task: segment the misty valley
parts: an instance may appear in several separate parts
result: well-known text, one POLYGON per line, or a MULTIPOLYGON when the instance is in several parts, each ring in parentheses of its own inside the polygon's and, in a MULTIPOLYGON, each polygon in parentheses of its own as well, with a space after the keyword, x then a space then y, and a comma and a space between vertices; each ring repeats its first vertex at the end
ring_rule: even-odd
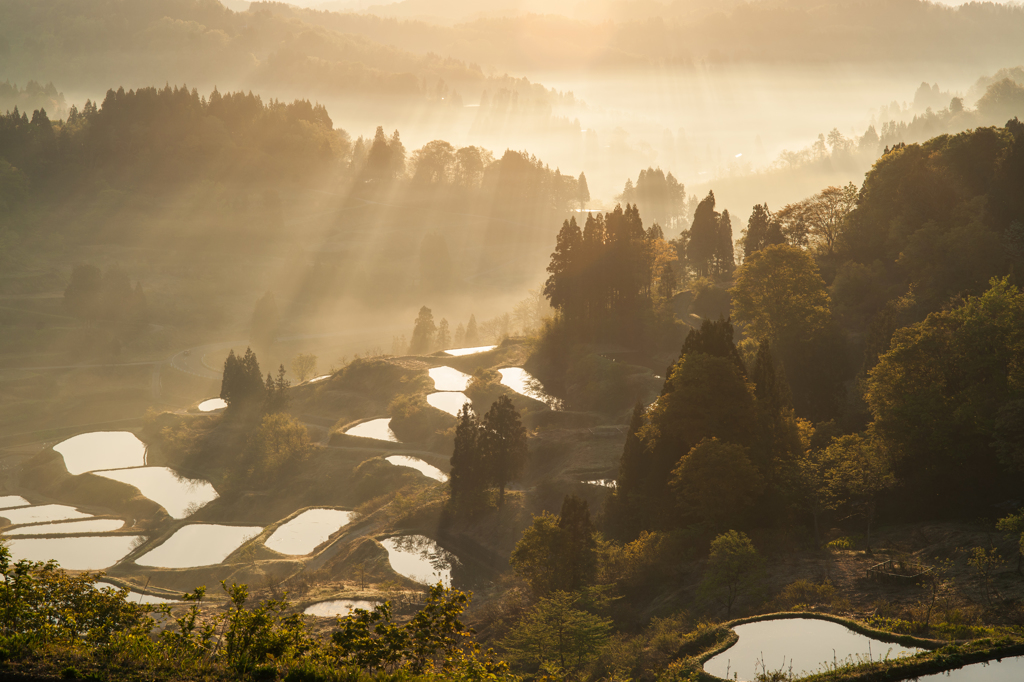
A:
POLYGON ((337 682, 464 680, 634 682, 941 680, 999 682, 1024 676, 1024 290, 1024 8, 1019 3, 912 0, 494 0, 0 0, 0 678, 15 680, 337 682))

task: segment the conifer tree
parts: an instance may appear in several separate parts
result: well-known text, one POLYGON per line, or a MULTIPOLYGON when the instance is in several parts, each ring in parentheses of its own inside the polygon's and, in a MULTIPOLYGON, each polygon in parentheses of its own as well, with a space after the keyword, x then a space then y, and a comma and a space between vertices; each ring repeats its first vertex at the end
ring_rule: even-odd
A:
POLYGON ((475 315, 471 314, 470 318, 465 330, 465 335, 464 342, 466 347, 474 347, 478 346, 480 342, 475 315))
POLYGON ((463 406, 458 415, 453 452, 450 461, 449 487, 452 504, 457 513, 469 511, 476 508, 482 501, 487 485, 487 472, 483 458, 481 427, 467 402, 463 406))
POLYGON ((437 329, 433 320, 432 311, 424 305, 420 310, 417 318, 414 324, 414 328, 410 342, 408 351, 410 355, 418 355, 431 352, 433 348, 437 329))
POLYGON ((520 416, 508 395, 502 395, 492 405, 483 420, 483 437, 486 465, 491 483, 499 488, 499 507, 503 506, 506 485, 518 475, 525 463, 527 452, 526 431, 521 422, 520 416))
POLYGON ((451 344, 451 336, 448 321, 443 317, 437 327, 437 332, 434 346, 436 350, 444 350, 452 347, 451 344))
POLYGON ((646 423, 646 410, 642 402, 638 400, 634 407, 621 457, 613 504, 615 524, 624 536, 633 537, 640 529, 641 508, 645 505, 644 494, 647 482, 647 469, 649 461, 644 444, 640 436, 640 431, 646 423))
POLYGON ((456 329, 453 342, 453 348, 460 348, 465 346, 466 335, 466 331, 465 326, 461 323, 459 323, 456 329))
POLYGON ((715 211, 715 199, 713 191, 709 191, 708 195, 698 204, 688 236, 686 255, 690 266, 698 276, 710 276, 714 274, 714 262, 719 243, 718 233, 719 213, 715 211))
POLYGON ((564 498, 560 514, 559 527, 563 535, 562 539, 560 568, 562 575, 563 590, 576 591, 594 582, 597 574, 597 544, 593 534, 595 530, 591 521, 587 502, 573 494, 564 498))
POLYGON ((581 172, 577 182, 577 198, 580 204, 580 209, 585 209, 587 204, 591 199, 591 197, 585 173, 581 172))
POLYGON ((762 434, 756 447, 752 450, 753 460, 760 470, 767 486, 767 493, 777 496, 781 489, 780 479, 785 478, 786 471, 795 466, 796 459, 801 450, 800 440, 793 409, 790 391, 784 372, 780 371, 767 338, 759 342, 758 351, 751 369, 751 378, 755 386, 755 397, 759 428, 762 434))
POLYGON ((722 210, 717 229, 717 240, 715 254, 715 275, 724 279, 730 278, 735 270, 735 259, 731 218, 728 210, 722 210))

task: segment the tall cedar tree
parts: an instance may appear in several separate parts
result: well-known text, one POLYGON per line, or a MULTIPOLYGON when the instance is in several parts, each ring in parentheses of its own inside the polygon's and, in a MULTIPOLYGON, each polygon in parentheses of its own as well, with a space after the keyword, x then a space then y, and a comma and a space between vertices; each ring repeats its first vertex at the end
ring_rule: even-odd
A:
POLYGON ((796 458, 801 448, 792 406, 790 391, 784 372, 780 372, 772 353, 770 342, 766 339, 761 339, 751 371, 751 378, 754 384, 759 428, 762 434, 758 448, 752 451, 753 458, 761 470, 768 495, 776 495, 781 492, 781 480, 795 466, 796 458))
POLYGON ((439 350, 443 350, 451 348, 451 335, 448 321, 443 317, 438 324, 434 347, 439 350))
POLYGON ((748 259, 753 254, 769 246, 786 242, 779 223, 773 216, 766 204, 759 204, 754 206, 742 238, 743 254, 744 260, 748 259))
POLYGON ((480 424, 467 403, 460 409, 455 435, 453 452, 450 461, 451 468, 449 482, 451 503, 456 513, 468 512, 478 507, 488 486, 487 473, 482 448, 483 443, 480 424))
POLYGON ((504 395, 494 402, 484 418, 482 435, 485 443, 486 463, 491 483, 499 487, 499 507, 503 506, 506 485, 518 475, 525 463, 527 452, 526 430, 521 423, 520 416, 509 397, 504 395))
POLYGON ((437 330, 433 318, 432 311, 424 305, 420 310, 417 319, 415 320, 414 327, 408 351, 409 355, 418 355, 428 353, 432 351, 437 330))
POLYGON ((475 347, 479 345, 480 341, 476 318, 472 313, 465 329, 465 333, 464 342, 467 347, 475 347))
POLYGON ((651 452, 650 463, 642 494, 647 502, 641 522, 642 529, 671 526, 676 522, 671 513, 673 505, 668 483, 681 457, 704 438, 718 438, 746 447, 753 447, 756 434, 756 421, 753 396, 734 346, 725 333, 732 325, 721 319, 714 327, 702 328, 706 333, 696 336, 691 332, 679 361, 671 368, 660 398, 648 414, 649 423, 640 434, 651 452))
POLYGON ((686 255, 690 266, 698 276, 713 276, 716 272, 715 267, 716 253, 718 249, 718 226, 720 215, 715 209, 715 198, 712 190, 698 205, 688 235, 686 255))
POLYGON ((547 270, 550 274, 543 288, 543 295, 549 299, 551 306, 560 310, 567 321, 574 322, 582 317, 582 303, 578 271, 581 264, 582 233, 579 228, 574 217, 565 221, 556 238, 556 247, 547 270))
POLYGON ((582 171, 577 182, 577 198, 580 204, 581 210, 586 208, 586 204, 591 200, 591 197, 587 180, 585 175, 582 171))
POLYGON ((594 535, 595 529, 591 522, 587 501, 574 495, 568 495, 564 498, 558 525, 563 535, 560 551, 563 559, 559 562, 564 591, 574 592, 595 582, 597 571, 597 545, 594 535))
POLYGON ((646 410, 642 402, 638 400, 634 407, 621 457, 616 488, 613 495, 614 524, 623 536, 633 537, 639 534, 641 528, 640 524, 641 510, 650 502, 643 497, 647 487, 645 479, 650 464, 649 455, 640 434, 646 423, 646 410))

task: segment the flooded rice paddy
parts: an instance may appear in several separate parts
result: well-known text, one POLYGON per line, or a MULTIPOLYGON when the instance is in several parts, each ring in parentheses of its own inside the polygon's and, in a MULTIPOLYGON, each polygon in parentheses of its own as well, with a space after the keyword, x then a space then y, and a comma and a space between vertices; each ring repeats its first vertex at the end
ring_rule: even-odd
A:
POLYGON ((447 481, 449 477, 436 467, 418 458, 402 455, 393 455, 385 458, 391 465, 406 467, 415 469, 419 471, 425 476, 441 482, 447 481))
POLYGON ((302 613, 309 615, 327 618, 340 617, 347 616, 356 609, 361 609, 370 611, 378 605, 378 602, 359 600, 343 600, 345 599, 320 602, 309 606, 302 613))
POLYGON ((90 514, 84 513, 70 506, 54 504, 7 509, 0 512, 0 518, 7 518, 12 525, 16 525, 90 518, 90 514))
POLYGON ((472 376, 459 371, 451 367, 444 366, 432 368, 428 371, 429 377, 433 380, 436 391, 463 391, 467 388, 472 376))
POLYGON ((1024 679, 1024 657, 1014 657, 967 665, 962 668, 915 678, 918 682, 1005 682, 1024 679))
POLYGON ((96 475, 125 483, 138 488, 142 495, 161 505, 172 518, 179 519, 184 518, 219 496, 211 484, 203 480, 187 479, 168 467, 142 467, 136 468, 92 472, 96 475))
POLYGON ((489 346, 484 346, 455 349, 449 349, 444 351, 447 355, 456 357, 486 352, 492 350, 497 347, 494 345, 487 345, 489 346))
POLYGON ((30 503, 22 497, 14 495, 7 496, 0 496, 0 510, 9 508, 29 505, 30 503))
POLYGON ((614 489, 617 487, 617 483, 616 479, 597 479, 593 480, 581 481, 586 484, 609 488, 614 489))
MULTIPOLYGON (((125 601, 136 604, 143 604, 154 605, 179 603, 178 600, 170 599, 142 593, 133 590, 129 590, 125 601)), ((113 584, 104 582, 97 582, 94 586, 98 589, 111 589, 116 591, 122 589, 113 584)))
POLYGON ((28 535, 92 534, 109 532, 121 529, 124 525, 124 521, 120 519, 87 519, 25 526, 3 532, 7 536, 28 535))
POLYGON ((219 564, 247 541, 261 533, 263 529, 257 526, 232 526, 213 524, 193 524, 184 526, 178 530, 162 544, 138 558, 134 562, 141 566, 172 568, 189 568, 219 564))
POLYGON ((210 412, 226 408, 227 406, 226 401, 220 398, 211 398, 198 404, 198 410, 201 412, 210 412))
POLYGON ((400 442, 390 427, 391 418, 381 418, 363 422, 355 426, 344 432, 345 434, 360 437, 393 442, 400 442))
POLYGON ((306 511, 277 528, 264 543, 268 548, 286 555, 306 555, 328 539, 332 534, 350 522, 354 512, 329 509, 312 509, 306 511))
POLYGON ((310 379, 308 383, 317 383, 330 378, 333 374, 324 374, 310 379))
POLYGON ((16 538, 9 541, 9 546, 12 557, 16 560, 46 561, 56 560, 62 568, 73 570, 100 570, 114 565, 132 550, 136 543, 142 540, 141 536, 82 536, 58 538, 16 538))
POLYGON ((547 404, 552 409, 559 410, 562 406, 561 401, 545 393, 540 382, 525 370, 517 367, 498 369, 501 376, 501 383, 515 392, 547 404))
POLYGON ((462 407, 466 403, 471 402, 467 396, 461 392, 436 392, 426 396, 426 401, 432 406, 453 416, 457 416, 462 407))
POLYGON ((416 582, 427 585, 433 585, 440 581, 446 586, 451 587, 451 567, 458 563, 458 559, 452 554, 438 545, 434 540, 422 535, 408 535, 389 538, 381 541, 388 553, 390 563, 394 571, 416 582))
POLYGON ((139 467, 145 465, 146 445, 132 433, 123 431, 81 433, 56 445, 52 448, 62 455, 68 472, 74 475, 99 470, 139 467))
POLYGON ((708 660, 704 665, 705 671, 718 677, 748 681, 754 680, 757 673, 762 671, 762 664, 767 671, 790 669, 799 676, 815 672, 834 663, 842 664, 850 661, 891 659, 916 653, 921 649, 905 647, 871 638, 853 631, 843 625, 825 620, 806 618, 794 618, 761 621, 739 625, 734 628, 739 638, 736 644, 708 660))

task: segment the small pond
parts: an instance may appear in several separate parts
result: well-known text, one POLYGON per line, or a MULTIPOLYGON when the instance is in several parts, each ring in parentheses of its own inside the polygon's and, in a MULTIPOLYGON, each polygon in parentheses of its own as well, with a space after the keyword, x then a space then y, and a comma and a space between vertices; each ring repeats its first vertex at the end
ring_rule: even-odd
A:
POLYGON ((70 506, 55 504, 33 506, 8 509, 0 512, 0 518, 6 518, 13 525, 91 518, 90 514, 83 513, 70 506))
POLYGON ((736 675, 740 681, 753 680, 763 664, 768 671, 791 668, 799 676, 816 672, 828 665, 871 658, 877 660, 915 654, 921 650, 873 639, 855 632, 840 624, 820 619, 793 618, 769 620, 739 625, 734 628, 739 638, 734 645, 710 659, 704 665, 705 671, 718 677, 733 679, 736 675))
POLYGON ((226 408, 227 404, 225 400, 221 398, 211 398, 198 404, 198 410, 201 412, 210 412, 226 408))
POLYGON ((326 601, 313 604, 306 608, 302 613, 309 615, 327 618, 340 617, 347 616, 356 609, 360 609, 371 611, 378 605, 378 602, 359 600, 347 600, 343 599, 339 600, 326 601))
POLYGON ((142 495, 161 505, 171 517, 176 519, 185 518, 219 496, 211 484, 203 480, 190 479, 184 478, 168 467, 143 467, 139 468, 92 472, 96 475, 125 483, 138 488, 142 495))
POLYGON ((124 526, 124 521, 119 519, 87 519, 82 520, 24 526, 12 530, 4 531, 4 535, 8 536, 27 535, 46 535, 100 533, 118 530, 124 526))
POLYGON ((432 368, 427 372, 434 383, 436 391, 463 391, 467 388, 472 376, 459 371, 451 367, 444 366, 432 368))
POLYGON ((617 487, 617 483, 616 479, 598 479, 594 480, 581 481, 586 484, 609 488, 614 489, 617 487))
MULTIPOLYGON (((126 601, 137 604, 146 604, 153 605, 178 603, 178 600, 164 598, 152 595, 141 593, 133 590, 129 590, 126 596, 126 601)), ((117 591, 121 588, 110 583, 102 582, 96 582, 94 586, 98 589, 111 589, 117 591)))
POLYGON ((391 418, 382 418, 363 422, 344 432, 345 434, 355 436, 393 442, 399 442, 397 437, 390 427, 391 418))
POLYGON ((1024 657, 1014 657, 967 665, 962 668, 915 678, 916 682, 1006 682, 1010 680, 1024 680, 1024 657))
POLYGON ((457 416, 463 405, 471 400, 462 392, 436 392, 426 396, 426 400, 431 406, 454 416, 457 416))
POLYGON ((452 566, 458 564, 458 559, 451 553, 439 546, 433 539, 420 535, 409 535, 388 538, 380 542, 388 552, 389 561, 394 571, 420 584, 433 585, 440 580, 444 585, 450 587, 452 566))
POLYGON ((498 369, 501 376, 501 383, 517 393, 548 404, 552 409, 559 410, 562 406, 561 401, 545 393, 539 381, 522 368, 513 367, 498 369))
POLYGON ((100 570, 114 565, 131 551, 134 545, 142 540, 141 536, 81 536, 61 538, 16 538, 9 541, 11 555, 15 560, 26 559, 33 561, 43 561, 56 560, 62 568, 73 570, 100 570))
POLYGON ((31 503, 19 496, 12 495, 8 496, 0 496, 0 509, 5 509, 9 508, 29 505, 31 503))
POLYGON ((441 482, 446 482, 449 477, 436 467, 418 458, 402 455, 393 455, 384 458, 390 463, 396 466, 400 466, 412 468, 418 470, 425 476, 441 482))
POLYGON ((219 564, 247 541, 261 533, 263 528, 254 526, 231 526, 212 524, 191 524, 179 529, 163 543, 135 560, 136 565, 169 568, 187 568, 219 564))
POLYGON ((286 555, 306 555, 328 539, 330 535, 349 523, 354 512, 329 509, 312 509, 306 511, 277 528, 264 543, 266 547, 286 555))
POLYGON ((483 346, 466 348, 450 349, 443 351, 450 356, 462 356, 486 352, 492 350, 497 347, 494 345, 489 345, 487 346, 483 346))
POLYGON ((94 432, 81 434, 55 445, 53 449, 62 455, 68 472, 75 475, 97 470, 114 469, 145 466, 146 445, 131 432, 117 431, 115 432, 94 432))

